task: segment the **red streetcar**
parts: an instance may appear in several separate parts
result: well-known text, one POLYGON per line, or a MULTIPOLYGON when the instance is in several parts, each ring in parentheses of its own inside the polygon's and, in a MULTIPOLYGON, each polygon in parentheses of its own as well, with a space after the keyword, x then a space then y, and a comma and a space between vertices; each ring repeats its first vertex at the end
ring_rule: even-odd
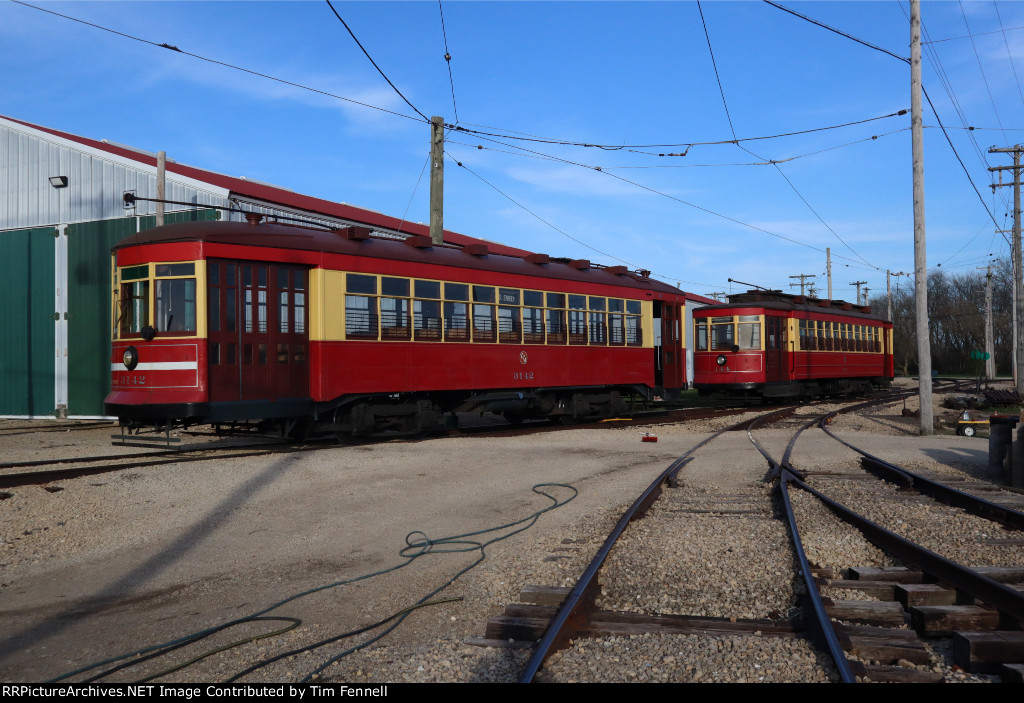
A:
POLYGON ((872 387, 888 386, 893 378, 892 323, 872 314, 869 307, 843 302, 788 295, 778 291, 749 291, 729 297, 729 303, 703 307, 693 313, 695 330, 694 385, 701 394, 717 392, 740 396, 777 397, 807 397, 868 392, 872 387))
POLYGON ((259 222, 256 215, 248 223, 209 222, 168 225, 129 237, 114 247, 112 387, 105 410, 128 425, 215 424, 277 419, 295 434, 318 422, 321 428, 342 433, 418 432, 437 426, 445 413, 493 411, 515 422, 532 417, 557 417, 568 420, 613 416, 624 409, 629 396, 669 395, 686 386, 682 332, 684 293, 620 266, 604 267, 535 254, 522 258, 489 253, 485 245, 431 246, 429 238, 416 236, 401 240, 372 237, 368 228, 325 230, 259 222))

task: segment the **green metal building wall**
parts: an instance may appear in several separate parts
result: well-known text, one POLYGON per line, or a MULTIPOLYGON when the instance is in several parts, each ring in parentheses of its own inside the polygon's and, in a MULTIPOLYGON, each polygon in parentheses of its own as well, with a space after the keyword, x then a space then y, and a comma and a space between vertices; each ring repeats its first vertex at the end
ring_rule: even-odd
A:
POLYGON ((53 415, 55 410, 55 276, 55 247, 57 228, 51 226, 2 233, 3 255, 0 259, 0 340, 0 414, 31 416, 53 415))

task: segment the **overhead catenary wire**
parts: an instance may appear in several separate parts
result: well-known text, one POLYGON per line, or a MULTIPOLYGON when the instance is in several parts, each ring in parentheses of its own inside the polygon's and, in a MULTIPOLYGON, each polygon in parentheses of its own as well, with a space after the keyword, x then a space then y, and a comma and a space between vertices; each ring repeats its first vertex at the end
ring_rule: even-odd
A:
POLYGON ((399 96, 408 105, 427 122, 431 120, 411 103, 383 71, 370 55, 349 26, 334 7, 330 0, 325 0, 328 5, 336 17, 342 24, 367 58, 385 80, 399 96))
POLYGON ((407 119, 419 121, 418 118, 326 91, 225 62, 210 58, 184 50, 168 43, 160 43, 146 39, 34 5, 18 0, 9 0, 13 3, 36 10, 142 43, 172 51, 202 61, 239 71, 262 78, 339 100, 407 119))
MULTIPOLYGON (((799 198, 812 213, 833 235, 839 241, 857 257, 866 264, 877 270, 882 269, 875 266, 852 248, 824 219, 795 185, 789 177, 787 177, 777 162, 772 162, 773 166, 799 198)), ((730 129, 735 140, 736 135, 735 130, 730 114, 725 94, 714 53, 706 21, 701 8, 701 4, 698 0, 697 5, 701 18, 707 44, 724 108, 729 124, 730 129)), ((737 142, 737 146, 746 152, 763 161, 764 157, 751 151, 737 142)))
POLYGON ((455 96, 454 84, 451 66, 451 55, 448 46, 442 3, 438 0, 439 12, 440 12, 441 24, 445 47, 445 53, 444 58, 446 62, 447 66, 451 89, 452 102, 455 119, 455 124, 459 124, 459 120, 455 96))
MULTIPOLYGON (((824 23, 792 10, 772 0, 762 0, 768 4, 811 23, 845 37, 865 46, 884 53, 905 63, 910 64, 910 59, 878 46, 832 27, 824 23)), ((922 85, 922 93, 928 102, 951 149, 956 157, 983 207, 998 228, 998 222, 989 209, 969 172, 951 140, 934 104, 929 97, 926 89, 922 85)))

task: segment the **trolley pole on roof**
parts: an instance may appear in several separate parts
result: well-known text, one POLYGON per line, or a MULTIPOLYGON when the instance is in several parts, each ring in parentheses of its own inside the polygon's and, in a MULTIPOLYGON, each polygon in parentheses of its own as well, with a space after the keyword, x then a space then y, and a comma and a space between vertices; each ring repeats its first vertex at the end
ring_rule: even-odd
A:
POLYGON ((432 164, 430 186, 430 236, 433 244, 438 246, 443 243, 443 207, 444 131, 444 119, 439 116, 432 116, 431 121, 431 160, 432 164))
POLYGON ((915 270, 916 328, 918 358, 920 421, 919 431, 921 435, 932 435, 934 431, 932 396, 932 372, 928 310, 928 286, 925 239, 925 220, 923 170, 923 137, 920 35, 921 31, 920 0, 910 0, 911 14, 911 100, 912 130, 913 195, 915 270))

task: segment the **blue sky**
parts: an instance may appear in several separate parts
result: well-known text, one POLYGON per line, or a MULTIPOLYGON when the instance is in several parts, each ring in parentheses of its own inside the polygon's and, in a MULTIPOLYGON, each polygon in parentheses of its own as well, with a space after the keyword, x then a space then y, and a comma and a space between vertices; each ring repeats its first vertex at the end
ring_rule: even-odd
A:
MULTIPOLYGON (((599 149, 458 132, 448 134, 444 221, 447 229, 549 254, 642 268, 698 294, 743 289, 728 278, 788 290, 795 274, 816 274, 824 296, 825 247, 832 250, 834 298, 854 299, 853 281, 866 281, 873 295, 885 289, 885 270, 913 271, 909 65, 760 2, 441 2, 338 2, 333 4, 383 71, 418 110, 469 130, 603 145, 599 149), (806 134, 717 145, 698 144, 809 130, 806 134)), ((382 108, 373 109, 193 58, 5 1, 0 3, 0 114, 94 138, 167 153, 177 161, 423 222, 428 221, 429 128, 379 75, 325 2, 48 2, 37 5, 130 35, 382 108)), ((1009 155, 988 155, 988 147, 1015 145, 1024 133, 1024 2, 923 2, 922 14, 930 49, 924 56, 924 84, 980 197, 925 103, 925 163, 928 263, 953 272, 969 271, 1009 251, 981 200, 1004 229, 1011 229, 1011 188, 992 195, 987 167, 1011 164, 1009 155)), ((883 0, 872 2, 784 2, 790 8, 901 56, 909 56, 909 4, 883 0)))

